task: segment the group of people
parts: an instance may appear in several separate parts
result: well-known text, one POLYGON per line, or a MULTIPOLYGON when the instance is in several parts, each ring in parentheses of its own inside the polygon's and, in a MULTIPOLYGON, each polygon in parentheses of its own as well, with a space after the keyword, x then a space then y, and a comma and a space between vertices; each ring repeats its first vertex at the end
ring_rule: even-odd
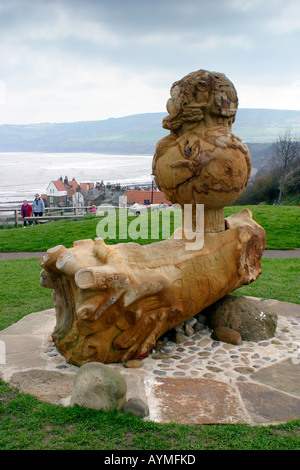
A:
MULTIPOLYGON (((33 213, 35 217, 43 216, 45 211, 45 204, 43 200, 39 195, 40 194, 36 194, 32 205, 29 204, 27 200, 24 200, 22 205, 21 208, 21 215, 23 219, 24 227, 25 229, 27 226, 27 221, 31 227, 33 221, 28 221, 24 219, 27 217, 31 217, 33 213)), ((89 212, 90 213, 95 213, 97 209, 95 205, 93 205, 89 212)), ((38 223, 37 221, 34 223, 38 223)))
MULTIPOLYGON (((27 217, 31 217, 33 213, 35 217, 43 216, 43 215, 45 211, 45 206, 44 202, 42 198, 40 198, 39 194, 36 194, 32 205, 29 204, 27 200, 24 200, 22 205, 21 208, 21 215, 24 220, 24 228, 27 227, 27 221, 23 218, 27 217)), ((28 222, 30 226, 32 225, 32 221, 28 221, 28 222)))

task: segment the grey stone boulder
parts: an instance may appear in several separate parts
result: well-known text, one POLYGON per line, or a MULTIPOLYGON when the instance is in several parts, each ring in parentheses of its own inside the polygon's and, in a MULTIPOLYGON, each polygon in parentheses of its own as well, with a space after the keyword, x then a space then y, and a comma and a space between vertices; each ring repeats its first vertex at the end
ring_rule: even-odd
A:
POLYGON ((137 397, 133 397, 135 398, 130 398, 126 403, 123 408, 123 412, 126 413, 132 414, 140 418, 143 418, 149 415, 149 409, 147 404, 141 399, 137 397))
POLYGON ((75 404, 87 408, 98 410, 103 410, 107 411, 115 409, 121 410, 126 402, 126 396, 127 388, 126 381, 120 373, 106 365, 96 362, 91 362, 80 367, 74 378, 71 400, 71 407, 75 404))
POLYGON ((219 327, 227 327, 239 332, 244 341, 252 341, 256 342, 268 339, 275 335, 277 324, 277 315, 271 309, 271 307, 266 305, 263 301, 235 295, 227 295, 201 312, 206 316, 207 325, 213 330, 219 327))

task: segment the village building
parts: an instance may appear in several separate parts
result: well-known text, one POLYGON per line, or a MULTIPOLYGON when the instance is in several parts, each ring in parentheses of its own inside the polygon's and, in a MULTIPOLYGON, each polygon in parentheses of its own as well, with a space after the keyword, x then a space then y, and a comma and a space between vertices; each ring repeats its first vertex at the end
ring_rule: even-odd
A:
POLYGON ((47 205, 50 207, 67 206, 73 206, 74 199, 73 196, 78 192, 81 194, 84 201, 83 206, 98 205, 105 199, 105 186, 103 182, 99 183, 100 182, 95 183, 91 182, 78 183, 74 177, 70 182, 67 176, 63 180, 62 176, 57 180, 50 182, 46 190, 47 205))
POLYGON ((96 205, 96 206, 101 204, 105 198, 106 193, 106 189, 104 183, 95 182, 97 183, 93 184, 95 183, 81 183, 80 186, 80 190, 82 195, 83 195, 86 207, 87 206, 96 205))
POLYGON ((69 207, 74 205, 74 197, 80 193, 81 205, 88 207, 94 205, 98 206, 108 199, 113 205, 125 205, 130 206, 134 204, 145 205, 157 204, 171 206, 171 202, 167 200, 162 192, 158 191, 156 187, 147 187, 144 189, 138 186, 134 189, 122 188, 120 183, 106 183, 106 186, 103 181, 99 182, 83 182, 79 183, 73 178, 69 181, 67 175, 64 179, 61 177, 57 180, 50 182, 46 190, 45 198, 47 207, 57 207, 62 206, 69 207))
POLYGON ((156 204, 164 204, 169 206, 172 205, 170 201, 167 200, 162 192, 155 189, 151 190, 145 190, 130 190, 126 191, 125 195, 121 199, 122 203, 126 201, 128 206, 135 204, 145 205, 156 204))
POLYGON ((94 188, 94 183, 90 182, 88 183, 80 183, 80 189, 83 191, 92 191, 94 188))
POLYGON ((63 180, 61 176, 57 181, 51 181, 46 189, 47 202, 47 206, 54 207, 62 205, 65 206, 72 205, 72 196, 76 191, 79 185, 74 178, 69 182, 67 177, 63 180))

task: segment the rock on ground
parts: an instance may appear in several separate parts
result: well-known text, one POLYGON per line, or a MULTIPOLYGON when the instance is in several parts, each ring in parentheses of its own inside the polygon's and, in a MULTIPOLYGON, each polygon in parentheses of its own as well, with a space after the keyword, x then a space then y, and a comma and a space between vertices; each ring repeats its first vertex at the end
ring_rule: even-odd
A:
POLYGON ((239 332, 227 327, 216 327, 212 333, 211 338, 217 341, 221 341, 227 343, 229 343, 235 345, 240 345, 242 342, 242 338, 239 332))
POLYGON ((136 397, 129 399, 126 403, 123 408, 123 412, 132 414, 140 418, 141 418, 145 417, 149 415, 149 409, 146 403, 142 400, 139 398, 136 397))
POLYGON ((201 312, 206 316, 207 324, 213 331, 217 327, 227 327, 239 332, 244 341, 252 341, 256 342, 274 337, 277 324, 277 315, 273 312, 271 307, 258 300, 251 299, 241 296, 231 295, 227 295, 201 312))
POLYGON ((71 400, 71 405, 76 404, 88 408, 108 411, 114 409, 119 409, 121 410, 126 402, 126 393, 127 389, 126 382, 120 373, 101 363, 95 362, 91 362, 80 367, 74 378, 71 400))

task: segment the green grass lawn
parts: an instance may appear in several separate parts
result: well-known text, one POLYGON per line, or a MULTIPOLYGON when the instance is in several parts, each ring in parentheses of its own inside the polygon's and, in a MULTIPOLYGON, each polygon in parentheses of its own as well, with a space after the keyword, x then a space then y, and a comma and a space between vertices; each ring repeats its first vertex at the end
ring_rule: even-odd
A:
POLYGON ((50 289, 42 288, 39 283, 41 267, 39 265, 39 259, 33 258, 23 259, 1 260, 0 263, 0 330, 1 330, 16 322, 26 315, 30 313, 44 310, 49 308, 53 308, 53 302, 50 289))
POLYGON ((300 304, 300 258, 289 258, 273 259, 263 258, 261 261, 262 269, 262 273, 258 279, 249 285, 237 289, 234 293, 238 295, 244 295, 269 299, 274 299, 285 302, 291 302, 296 304, 300 304))
MULTIPOLYGON (((195 451, 200 450, 300 450, 300 420, 276 426, 221 425, 199 426, 188 426, 172 423, 164 425, 142 420, 130 415, 117 412, 104 412, 91 410, 75 406, 66 408, 41 402, 31 396, 19 393, 0 381, 0 449, 5 450, 108 450, 112 451, 173 450, 195 451)), ((100 465, 104 463, 100 456, 100 465)))
MULTIPOLYGON (((100 218, 96 217, 90 218, 91 217, 78 221, 57 221, 46 224, 41 224, 23 229, 22 227, 18 228, 12 228, 8 230, 0 230, 0 252, 25 251, 45 251, 49 248, 61 244, 67 248, 71 247, 74 241, 89 238, 93 239, 97 237, 97 228, 100 218)), ((300 248, 300 208, 296 206, 247 206, 253 212, 253 218, 266 230, 267 238, 267 249, 281 249, 281 250, 300 248)), ((246 206, 233 206, 225 208, 225 217, 244 209, 246 206)), ((108 244, 128 241, 128 239, 115 240, 106 240, 108 244)), ((143 244, 151 242, 146 236, 146 239, 135 240, 139 243, 143 244)), ((119 219, 117 217, 117 234, 118 232, 119 219)), ((132 221, 134 217, 129 217, 128 222, 132 221)))
POLYGON ((267 249, 275 249, 284 250, 300 248, 300 207, 296 206, 260 206, 257 205, 253 206, 236 206, 226 207, 224 210, 225 217, 244 209, 247 207, 252 211, 254 220, 265 229, 267 237, 267 249))

